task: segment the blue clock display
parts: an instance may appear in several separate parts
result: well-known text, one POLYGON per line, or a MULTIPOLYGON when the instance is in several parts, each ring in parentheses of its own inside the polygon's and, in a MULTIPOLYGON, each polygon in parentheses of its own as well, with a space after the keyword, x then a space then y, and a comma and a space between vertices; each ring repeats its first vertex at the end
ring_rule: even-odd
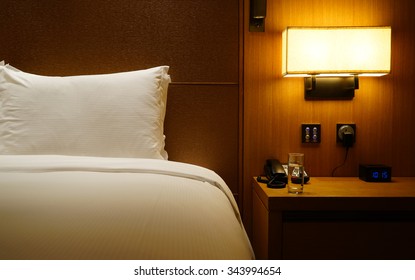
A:
POLYGON ((387 171, 381 171, 383 172, 377 171, 372 171, 372 175, 371 177, 376 180, 382 179, 385 180, 389 179, 390 175, 389 177, 389 172, 387 171))
POLYGON ((373 164, 363 164, 359 165, 359 178, 365 181, 370 182, 390 182, 391 180, 391 167, 385 165, 373 164))

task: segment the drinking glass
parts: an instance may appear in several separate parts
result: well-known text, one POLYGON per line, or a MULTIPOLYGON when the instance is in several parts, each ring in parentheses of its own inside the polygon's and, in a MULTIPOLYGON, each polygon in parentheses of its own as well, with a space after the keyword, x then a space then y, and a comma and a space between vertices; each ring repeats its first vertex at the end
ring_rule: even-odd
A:
POLYGON ((298 194, 299 194, 303 193, 304 179, 304 154, 302 153, 289 153, 288 158, 288 181, 287 188, 289 193, 298 194))

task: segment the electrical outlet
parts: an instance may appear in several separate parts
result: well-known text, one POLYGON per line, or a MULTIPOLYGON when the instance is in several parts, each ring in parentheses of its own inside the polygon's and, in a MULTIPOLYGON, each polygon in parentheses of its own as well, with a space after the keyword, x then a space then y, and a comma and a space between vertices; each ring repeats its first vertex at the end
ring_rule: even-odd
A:
POLYGON ((320 143, 321 141, 321 125, 319 124, 313 123, 311 124, 302 124, 301 127, 301 131, 302 143, 320 143))
POLYGON ((336 142, 338 143, 342 143, 343 141, 343 135, 346 133, 351 133, 353 136, 353 144, 356 140, 356 124, 351 124, 340 123, 336 124, 336 142))

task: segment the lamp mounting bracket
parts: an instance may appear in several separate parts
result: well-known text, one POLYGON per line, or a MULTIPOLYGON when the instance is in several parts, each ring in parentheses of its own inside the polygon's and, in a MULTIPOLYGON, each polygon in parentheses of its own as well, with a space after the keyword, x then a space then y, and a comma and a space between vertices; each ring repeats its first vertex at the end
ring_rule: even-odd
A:
POLYGON ((350 100, 354 98, 354 90, 359 88, 359 83, 357 75, 344 77, 320 77, 313 75, 314 76, 304 78, 305 92, 305 100, 313 100, 317 99, 324 100, 337 100, 341 99, 346 100, 350 100))

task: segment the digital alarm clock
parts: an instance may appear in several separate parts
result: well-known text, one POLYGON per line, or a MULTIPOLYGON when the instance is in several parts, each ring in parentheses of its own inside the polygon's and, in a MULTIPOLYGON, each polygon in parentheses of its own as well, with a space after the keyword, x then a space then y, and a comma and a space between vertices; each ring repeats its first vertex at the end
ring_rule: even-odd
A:
POLYGON ((367 182, 390 182, 391 180, 391 167, 385 165, 377 164, 360 164, 359 167, 359 178, 367 182))

